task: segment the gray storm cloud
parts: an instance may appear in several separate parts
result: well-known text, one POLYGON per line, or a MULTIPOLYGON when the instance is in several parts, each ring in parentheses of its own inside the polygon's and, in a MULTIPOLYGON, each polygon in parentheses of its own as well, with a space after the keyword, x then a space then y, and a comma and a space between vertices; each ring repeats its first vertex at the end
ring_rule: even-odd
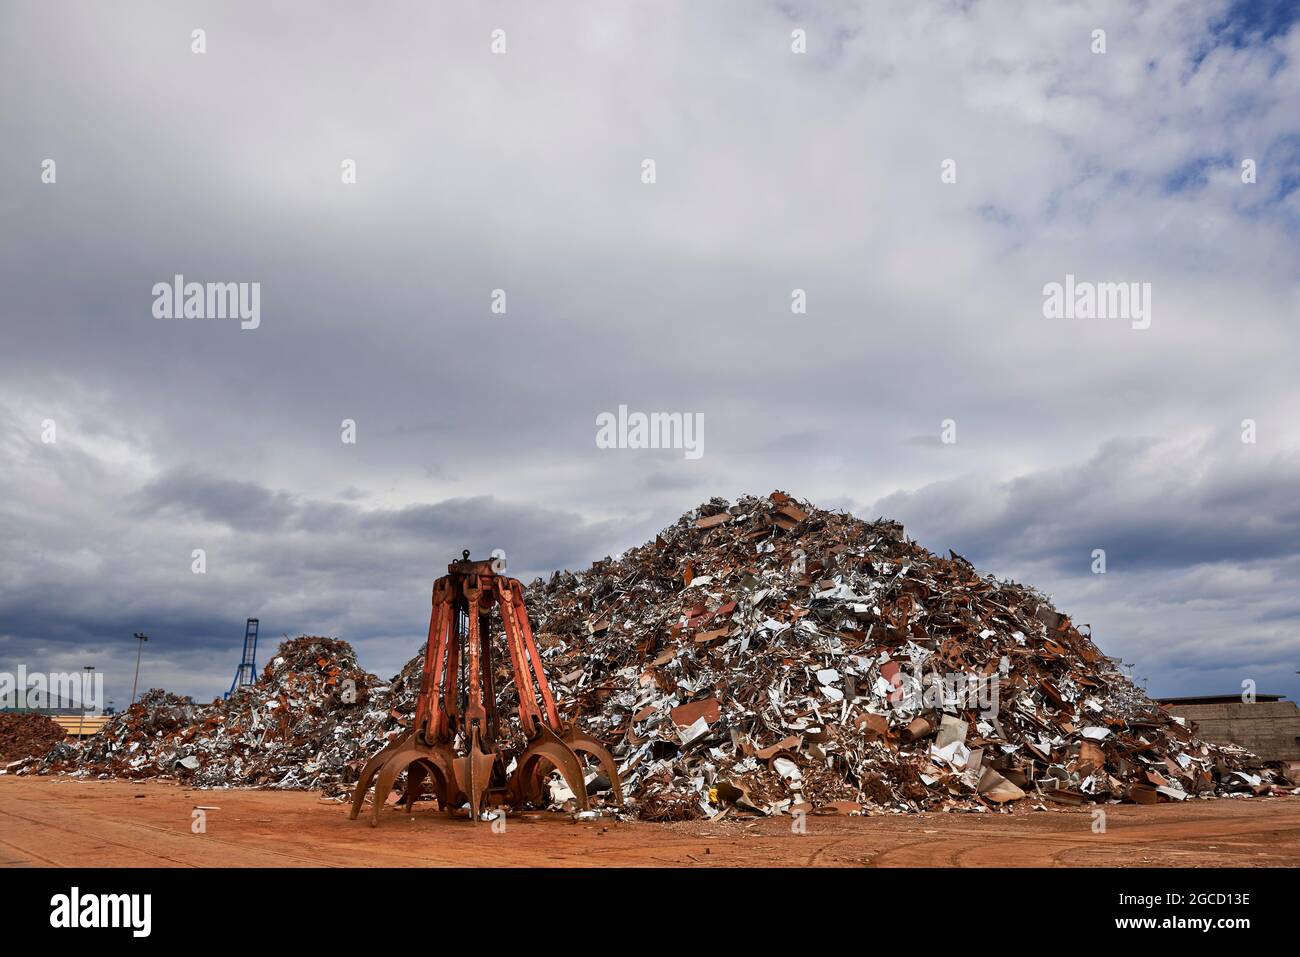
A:
POLYGON ((8 5, 0 19, 0 666, 103 668, 119 704, 129 695, 133 630, 154 634, 144 683, 210 696, 229 684, 245 617, 259 615, 268 636, 327 631, 356 643, 367 668, 391 674, 423 640, 430 579, 463 548, 506 548, 516 574, 579 566, 643 541, 705 498, 782 488, 821 504, 899 518, 930 548, 955 548, 987 570, 1039 584, 1160 693, 1231 692, 1246 678, 1295 697, 1297 406, 1300 28, 1233 32, 1234 3, 1108 1, 1057 7, 1040 3, 524 5, 8 5), (260 325, 153 317, 151 288, 180 274, 197 282, 260 283, 260 325), (700 414, 708 424, 704 454, 596 447, 594 421, 620 408, 700 414), (1043 317, 1043 288, 1066 279, 1152 284, 1152 324, 1043 317), (1107 548, 1107 575, 1089 572, 1091 549, 1107 548), (791 53, 791 30, 807 31, 808 54, 791 53), (507 53, 490 52, 491 30, 506 30, 507 53), (190 572, 196 548, 207 553, 207 575, 190 572), (1107 30, 1107 53, 1090 52, 1096 28, 1107 30), (191 52, 193 29, 206 30, 206 53, 191 52), (656 183, 640 181, 644 159, 656 161, 656 183), (791 312, 793 290, 805 291, 807 313, 791 312))

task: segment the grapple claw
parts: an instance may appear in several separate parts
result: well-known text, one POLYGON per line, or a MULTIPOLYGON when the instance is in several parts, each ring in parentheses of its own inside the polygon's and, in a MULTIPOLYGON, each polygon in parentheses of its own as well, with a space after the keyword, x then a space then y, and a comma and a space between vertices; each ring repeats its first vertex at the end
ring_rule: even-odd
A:
POLYGON ((427 773, 427 764, 422 761, 411 763, 407 770, 407 776, 406 787, 402 801, 407 814, 412 813, 415 804, 420 798, 422 791, 422 785, 427 773))
POLYGON ((588 810, 589 800, 586 788, 583 765, 575 751, 548 727, 540 726, 535 737, 520 757, 515 771, 513 792, 519 799, 536 801, 539 795, 538 780, 545 764, 552 766, 559 772, 573 794, 580 809, 588 810))
POLYGON ((371 826, 378 824, 379 814, 403 770, 407 770, 407 781, 404 800, 409 814, 423 789, 425 779, 431 780, 433 792, 444 808, 457 797, 453 768, 454 753, 448 747, 421 743, 414 734, 407 734, 384 749, 367 763, 355 788, 349 818, 356 819, 363 805, 365 797, 373 780, 374 786, 371 813, 371 826))
POLYGON ((400 773, 416 762, 423 760, 424 755, 417 747, 408 747, 390 756, 379 772, 372 803, 371 826, 377 825, 380 812, 387 800, 400 773))
POLYGON ((578 729, 576 724, 571 724, 563 736, 564 742, 576 753, 587 753, 596 759, 610 782, 617 804, 623 804, 623 796, 617 766, 612 756, 606 748, 595 739, 578 729))
POLYGON ((400 737, 389 744, 367 762, 362 771, 354 790, 349 818, 355 820, 359 814, 363 805, 365 796, 376 774, 389 757, 403 747, 410 738, 409 734, 400 737))
POLYGON ((365 764, 354 789, 349 817, 356 819, 373 784, 370 824, 374 827, 399 777, 405 771, 404 810, 409 815, 425 789, 430 787, 447 814, 468 802, 472 821, 478 821, 487 800, 498 801, 503 797, 515 804, 542 801, 542 777, 553 768, 562 776, 583 811, 591 804, 585 782, 584 754, 595 759, 611 783, 617 801, 623 801, 615 763, 607 748, 572 724, 564 727, 545 676, 524 603, 522 583, 499 574, 504 569, 490 561, 470 561, 466 551, 463 560, 449 564, 448 573, 433 584, 433 609, 413 728, 385 747, 365 764), (498 731, 492 643, 488 635, 491 607, 496 603, 519 701, 519 722, 528 735, 528 744, 517 759, 515 772, 506 780, 504 759, 495 742, 498 731))
POLYGON ((499 754, 483 752, 476 728, 465 756, 455 759, 454 766, 459 787, 470 805, 471 820, 478 823, 484 795, 490 787, 499 759, 499 754))

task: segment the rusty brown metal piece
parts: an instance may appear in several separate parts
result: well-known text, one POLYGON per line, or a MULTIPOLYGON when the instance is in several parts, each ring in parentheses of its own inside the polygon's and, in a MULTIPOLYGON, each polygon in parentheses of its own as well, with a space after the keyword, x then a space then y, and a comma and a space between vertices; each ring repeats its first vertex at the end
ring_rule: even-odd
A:
POLYGON ((374 826, 398 779, 406 772, 403 800, 407 814, 428 787, 448 814, 468 803, 471 820, 476 821, 491 802, 504 800, 515 806, 542 801, 546 776, 557 771, 573 793, 579 810, 590 807, 583 754, 594 759, 610 782, 617 802, 624 800, 616 766, 607 748, 573 724, 563 725, 531 630, 520 581, 497 574, 489 561, 471 561, 466 551, 433 586, 430 627, 414 721, 410 730, 383 749, 365 764, 353 793, 349 817, 357 819, 373 786, 370 825, 374 826), (506 776, 507 761, 497 744, 498 728, 489 615, 494 604, 498 609, 519 702, 519 719, 528 741, 509 780, 506 776))

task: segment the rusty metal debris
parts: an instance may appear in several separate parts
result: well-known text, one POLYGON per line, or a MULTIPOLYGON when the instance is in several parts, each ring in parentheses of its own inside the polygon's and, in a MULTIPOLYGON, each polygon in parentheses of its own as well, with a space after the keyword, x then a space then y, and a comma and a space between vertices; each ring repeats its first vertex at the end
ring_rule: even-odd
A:
MULTIPOLYGON (((937 556, 907 539, 900 524, 825 511, 777 491, 768 496, 709 501, 643 545, 577 574, 561 572, 526 588, 540 662, 554 692, 557 716, 609 748, 618 771, 586 771, 583 784, 591 796, 623 788, 624 813, 651 820, 785 813, 897 813, 922 810, 990 812, 1119 801, 1150 802, 1290 792, 1296 783, 1242 749, 1205 743, 1133 685, 1087 635, 1033 588, 980 574, 961 555, 937 556)), ((154 692, 84 745, 62 744, 17 770, 173 777, 201 786, 242 785, 314 788, 336 797, 352 789, 370 756, 413 733, 427 648, 387 684, 360 670, 348 645, 331 639, 300 638, 283 646, 256 685, 225 702, 197 707, 154 692), (350 703, 335 693, 340 678, 356 685, 350 703)), ((520 752, 529 745, 508 658, 495 653, 486 666, 498 713, 500 750, 520 752)), ((554 773, 535 799, 552 807, 575 806, 578 790, 554 773)))
POLYGON ((282 644, 255 684, 205 706, 158 689, 144 693, 130 709, 114 717, 101 733, 81 743, 63 742, 16 773, 60 771, 85 776, 139 778, 173 778, 198 787, 251 786, 291 789, 331 788, 359 758, 356 726, 372 706, 371 696, 383 683, 358 667, 353 649, 345 642, 333 638, 301 637, 282 644))
POLYGON ((33 712, 0 712, 0 768, 11 763, 17 765, 24 759, 37 755, 42 755, 66 736, 62 728, 48 716, 33 712))
POLYGON ((650 543, 577 574, 562 573, 529 588, 543 655, 595 735, 614 742, 625 789, 641 817, 661 819, 741 812, 971 810, 1124 800, 1170 799, 1228 793, 1260 793, 1291 786, 1276 770, 1241 774, 1251 756, 1200 741, 1136 689, 1084 633, 1034 589, 982 575, 956 553, 942 559, 907 539, 900 525, 825 511, 776 492, 731 503, 717 498, 684 517, 650 543))

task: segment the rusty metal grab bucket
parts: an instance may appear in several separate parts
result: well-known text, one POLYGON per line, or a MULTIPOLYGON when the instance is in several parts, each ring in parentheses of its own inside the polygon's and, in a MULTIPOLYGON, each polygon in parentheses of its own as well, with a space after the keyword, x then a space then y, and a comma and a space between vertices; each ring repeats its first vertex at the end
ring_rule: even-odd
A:
POLYGON ((573 794, 579 811, 590 809, 582 754, 593 758, 610 782, 616 802, 624 800, 615 763, 607 748, 572 724, 562 725, 534 640, 519 580, 502 576, 500 561, 470 561, 468 550, 434 583, 429 636, 413 727, 370 759, 364 767, 352 795, 350 818, 356 820, 373 785, 371 825, 377 825, 380 813, 402 772, 406 774, 403 802, 409 814, 427 786, 448 814, 468 804, 471 820, 478 821, 485 808, 540 803, 544 776, 556 770, 573 794), (497 606, 519 701, 519 721, 528 741, 507 777, 507 762, 498 745, 499 728, 489 626, 492 607, 497 606))

